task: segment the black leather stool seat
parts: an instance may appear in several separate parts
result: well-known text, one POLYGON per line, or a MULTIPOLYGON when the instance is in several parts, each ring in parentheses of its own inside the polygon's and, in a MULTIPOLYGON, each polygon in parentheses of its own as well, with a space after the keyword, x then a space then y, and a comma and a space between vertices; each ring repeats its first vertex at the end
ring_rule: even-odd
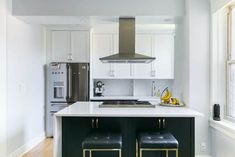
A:
POLYGON ((167 132, 146 132, 144 133, 140 133, 138 137, 139 147, 142 148, 164 148, 170 149, 168 148, 178 148, 179 145, 178 142, 172 134, 167 132))
POLYGON ((93 133, 89 135, 88 136, 82 143, 83 150, 84 149, 121 149, 122 147, 122 138, 121 134, 109 133, 93 133))

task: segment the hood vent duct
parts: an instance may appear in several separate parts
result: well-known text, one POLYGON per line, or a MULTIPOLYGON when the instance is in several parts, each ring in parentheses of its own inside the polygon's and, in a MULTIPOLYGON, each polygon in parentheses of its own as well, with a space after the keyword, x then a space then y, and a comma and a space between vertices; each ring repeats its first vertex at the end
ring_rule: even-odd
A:
POLYGON ((136 53, 135 52, 135 18, 120 18, 119 21, 119 52, 120 53, 101 58, 99 59, 104 63, 149 63, 156 59, 153 57, 143 55, 136 53))

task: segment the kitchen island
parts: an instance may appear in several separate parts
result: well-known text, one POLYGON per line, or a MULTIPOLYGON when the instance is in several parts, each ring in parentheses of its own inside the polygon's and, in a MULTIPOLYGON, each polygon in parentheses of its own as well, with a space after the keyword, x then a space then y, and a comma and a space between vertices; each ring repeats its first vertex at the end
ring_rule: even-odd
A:
MULTIPOLYGON (((77 102, 70 106, 55 114, 54 119, 54 157, 82 157, 82 141, 90 132, 94 131, 117 132, 121 132, 123 137, 123 148, 122 157, 135 157, 136 153, 136 137, 139 131, 167 130, 173 134, 179 142, 179 157, 195 157, 195 132, 194 134, 195 126, 195 116, 202 116, 201 114, 191 109, 184 107, 176 107, 176 108, 156 106, 155 108, 99 108, 100 102, 77 102)), ((117 155, 112 152, 104 153, 94 153, 92 157, 113 157, 117 155)), ((164 157, 164 153, 158 152, 150 152, 145 155, 151 157, 156 156, 160 156, 164 157)), ((168 157, 173 157, 174 155, 170 153, 168 157)))

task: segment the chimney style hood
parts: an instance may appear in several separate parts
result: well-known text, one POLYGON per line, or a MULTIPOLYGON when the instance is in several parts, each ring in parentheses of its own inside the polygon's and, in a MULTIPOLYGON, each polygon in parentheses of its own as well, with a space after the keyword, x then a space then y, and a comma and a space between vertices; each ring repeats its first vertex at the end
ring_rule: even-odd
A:
POLYGON ((156 59, 153 57, 143 55, 136 53, 135 52, 135 18, 119 18, 119 53, 101 58, 99 59, 104 63, 149 63, 156 59))

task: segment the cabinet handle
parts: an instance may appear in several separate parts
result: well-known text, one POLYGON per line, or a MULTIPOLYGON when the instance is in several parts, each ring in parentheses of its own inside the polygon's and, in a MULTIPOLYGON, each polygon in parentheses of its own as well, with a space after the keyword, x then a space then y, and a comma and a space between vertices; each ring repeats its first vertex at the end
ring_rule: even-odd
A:
POLYGON ((110 77, 114 77, 114 71, 112 69, 109 73, 110 77))
POLYGON ((97 117, 96 122, 96 128, 100 127, 99 126, 99 119, 97 117))
POLYGON ((163 118, 163 126, 164 130, 166 125, 165 124, 165 118, 163 118))
POLYGON ((94 127, 94 119, 92 119, 92 130, 94 127))
POLYGON ((161 119, 158 119, 159 125, 159 129, 161 129, 161 119))
POLYGON ((154 77, 156 76, 156 71, 154 70, 151 71, 151 76, 154 77))
POLYGON ((72 61, 72 53, 68 53, 67 59, 70 61, 72 61))

